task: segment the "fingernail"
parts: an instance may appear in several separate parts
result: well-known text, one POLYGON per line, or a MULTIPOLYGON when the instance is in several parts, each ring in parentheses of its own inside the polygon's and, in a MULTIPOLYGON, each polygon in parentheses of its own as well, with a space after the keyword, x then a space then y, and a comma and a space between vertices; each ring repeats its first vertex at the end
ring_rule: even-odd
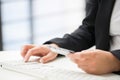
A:
POLYGON ((27 62, 26 58, 25 60, 24 58, 24 62, 27 62))
POLYGON ((40 63, 44 63, 43 59, 40 59, 40 63))

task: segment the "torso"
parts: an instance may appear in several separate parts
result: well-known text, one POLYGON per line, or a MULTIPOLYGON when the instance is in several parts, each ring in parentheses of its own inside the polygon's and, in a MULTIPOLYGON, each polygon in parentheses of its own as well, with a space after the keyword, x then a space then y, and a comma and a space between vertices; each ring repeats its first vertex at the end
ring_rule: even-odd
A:
POLYGON ((112 36, 112 39, 110 45, 110 50, 113 50, 120 49, 120 0, 116 0, 113 10, 111 18, 110 27, 110 36, 112 36))

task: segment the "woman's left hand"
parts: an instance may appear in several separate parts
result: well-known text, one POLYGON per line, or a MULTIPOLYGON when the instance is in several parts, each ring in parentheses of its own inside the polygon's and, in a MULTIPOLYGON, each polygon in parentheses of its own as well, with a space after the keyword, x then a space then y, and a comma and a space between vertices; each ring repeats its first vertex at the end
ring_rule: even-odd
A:
POLYGON ((112 72, 116 71, 120 71, 120 62, 115 56, 114 57, 112 53, 106 51, 100 50, 84 50, 84 51, 73 53, 75 54, 69 54, 68 57, 74 62, 78 65, 78 67, 82 69, 86 72, 92 74, 103 74, 112 72))

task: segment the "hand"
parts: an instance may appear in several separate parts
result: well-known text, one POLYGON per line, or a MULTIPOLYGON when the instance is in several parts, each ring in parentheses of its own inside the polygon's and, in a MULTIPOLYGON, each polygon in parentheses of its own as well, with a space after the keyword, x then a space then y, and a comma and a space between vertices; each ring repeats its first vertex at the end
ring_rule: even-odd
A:
MULTIPOLYGON (((31 56, 35 56, 42 57, 41 59, 40 57, 40 62, 45 63, 55 59, 57 56, 57 54, 53 52, 50 52, 52 51, 48 48, 47 47, 46 45, 36 46, 31 44, 29 45, 24 45, 22 49, 21 54, 24 59, 25 62, 27 62, 31 56)), ((57 47, 57 45, 55 44, 49 44, 52 46, 57 47)))
POLYGON ((69 54, 68 56, 71 60, 77 64, 79 68, 83 69, 85 72, 93 74, 102 74, 109 73, 115 71, 120 71, 120 62, 116 57, 112 55, 112 53, 106 51, 100 50, 84 50, 86 51, 77 52, 73 54, 69 54))

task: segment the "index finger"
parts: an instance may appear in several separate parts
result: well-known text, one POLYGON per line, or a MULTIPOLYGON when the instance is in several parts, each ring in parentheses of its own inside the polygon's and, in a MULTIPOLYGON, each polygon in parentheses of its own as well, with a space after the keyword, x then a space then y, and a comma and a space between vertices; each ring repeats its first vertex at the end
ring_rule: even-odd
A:
POLYGON ((71 59, 73 62, 78 63, 79 62, 79 58, 81 58, 77 55, 79 54, 68 54, 67 57, 71 59))
POLYGON ((24 58, 28 51, 30 49, 36 46, 34 45, 24 45, 21 51, 21 56, 24 58))
POLYGON ((35 56, 42 56, 49 52, 49 50, 43 46, 39 46, 37 47, 31 48, 27 53, 24 58, 24 61, 27 62, 29 60, 30 56, 34 55, 35 56))
POLYGON ((87 54, 82 54, 82 52, 77 52, 73 54, 69 54, 68 57, 74 62, 78 64, 78 63, 83 62, 89 58, 85 55, 87 54))

